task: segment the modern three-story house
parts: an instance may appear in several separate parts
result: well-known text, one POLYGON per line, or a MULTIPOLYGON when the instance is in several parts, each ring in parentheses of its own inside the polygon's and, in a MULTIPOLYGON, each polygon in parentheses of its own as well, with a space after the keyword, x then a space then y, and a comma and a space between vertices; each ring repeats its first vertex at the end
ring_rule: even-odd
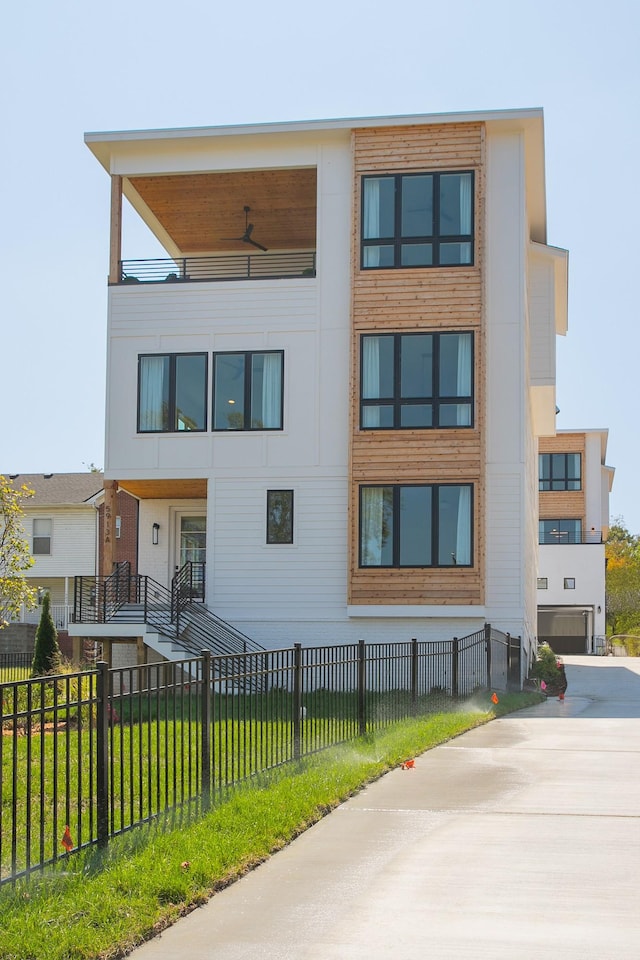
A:
POLYGON ((166 585, 186 561, 206 561, 205 602, 215 613, 264 646, 356 640, 436 639, 469 634, 486 623, 523 638, 525 664, 535 644, 538 519, 538 436, 555 433, 555 336, 566 332, 567 252, 547 243, 542 111, 530 110, 86 134, 86 143, 111 178, 106 449, 106 497, 117 487, 139 498, 139 571, 166 585), (122 197, 128 201, 167 252, 155 260, 122 260, 122 197))

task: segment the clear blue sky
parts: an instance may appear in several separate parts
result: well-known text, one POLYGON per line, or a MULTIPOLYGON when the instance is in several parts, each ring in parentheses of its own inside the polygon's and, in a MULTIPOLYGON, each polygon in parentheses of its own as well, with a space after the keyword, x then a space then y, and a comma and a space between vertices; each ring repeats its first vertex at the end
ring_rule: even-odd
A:
MULTIPOLYGON (((638 192, 634 170, 640 156, 640 5, 637 1, 543 0, 529 5, 508 0, 459 0, 449 3, 409 0, 395 5, 331 0, 316 4, 254 0, 229 5, 202 0, 128 0, 99 5, 82 0, 37 1, 5 7, 0 53, 2 147, 0 154, 2 381, 3 416, 0 431, 0 469, 9 472, 79 471, 92 462, 102 467, 108 250, 109 178, 83 144, 83 132, 541 106, 545 112, 548 242, 570 250, 569 335, 558 342, 559 428, 609 427, 608 463, 617 467, 610 512, 623 516, 631 531, 640 533, 640 444, 638 440, 638 384, 640 373, 637 293, 639 266, 629 258, 637 250, 638 192)), ((151 255, 131 231, 124 257, 151 255)))

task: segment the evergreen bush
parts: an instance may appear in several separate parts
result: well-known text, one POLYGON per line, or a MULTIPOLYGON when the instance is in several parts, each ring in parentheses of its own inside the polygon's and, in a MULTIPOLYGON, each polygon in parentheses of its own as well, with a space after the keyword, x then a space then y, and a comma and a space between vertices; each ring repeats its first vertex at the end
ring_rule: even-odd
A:
POLYGON ((46 592, 43 599, 41 615, 35 637, 34 658, 32 664, 32 676, 40 676, 58 671, 61 663, 61 653, 58 643, 58 634, 50 610, 50 594, 46 592))

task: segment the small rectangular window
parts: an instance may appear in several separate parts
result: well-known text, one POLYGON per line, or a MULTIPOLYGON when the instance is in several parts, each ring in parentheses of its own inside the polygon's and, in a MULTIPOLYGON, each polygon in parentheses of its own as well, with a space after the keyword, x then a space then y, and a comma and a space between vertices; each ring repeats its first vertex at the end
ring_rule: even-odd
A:
POLYGON ((267 509, 266 540, 267 544, 293 544, 293 490, 267 490, 267 509))
POLYGON ((564 589, 571 590, 575 589, 575 578, 564 578, 564 589))
POLYGON ((138 386, 138 432, 173 432, 206 430, 207 354, 191 354, 141 355, 139 359, 138 386))
POLYGON ((537 580, 537 589, 544 590, 548 589, 548 578, 544 577, 538 577, 537 580))
POLYGON ((115 522, 115 536, 118 540, 121 536, 121 517, 116 515, 115 522))
POLYGON ((362 185, 362 269, 472 265, 473 261, 473 209, 474 179, 472 171, 413 173, 363 177, 362 185))
POLYGON ((281 430, 283 418, 283 351, 268 352, 214 353, 213 430, 246 431, 281 430))
POLYGON ((51 555, 51 549, 52 525, 52 519, 33 519, 33 534, 32 553, 34 556, 39 555, 51 555))

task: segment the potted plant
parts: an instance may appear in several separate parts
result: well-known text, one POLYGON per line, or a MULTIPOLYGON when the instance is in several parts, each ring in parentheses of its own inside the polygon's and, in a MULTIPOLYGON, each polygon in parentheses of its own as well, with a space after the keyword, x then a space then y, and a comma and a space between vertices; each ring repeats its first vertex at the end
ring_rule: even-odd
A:
POLYGON ((559 696, 562 700, 567 687, 567 681, 564 663, 553 651, 546 642, 539 646, 536 660, 532 668, 531 675, 538 680, 541 691, 548 697, 559 696))

